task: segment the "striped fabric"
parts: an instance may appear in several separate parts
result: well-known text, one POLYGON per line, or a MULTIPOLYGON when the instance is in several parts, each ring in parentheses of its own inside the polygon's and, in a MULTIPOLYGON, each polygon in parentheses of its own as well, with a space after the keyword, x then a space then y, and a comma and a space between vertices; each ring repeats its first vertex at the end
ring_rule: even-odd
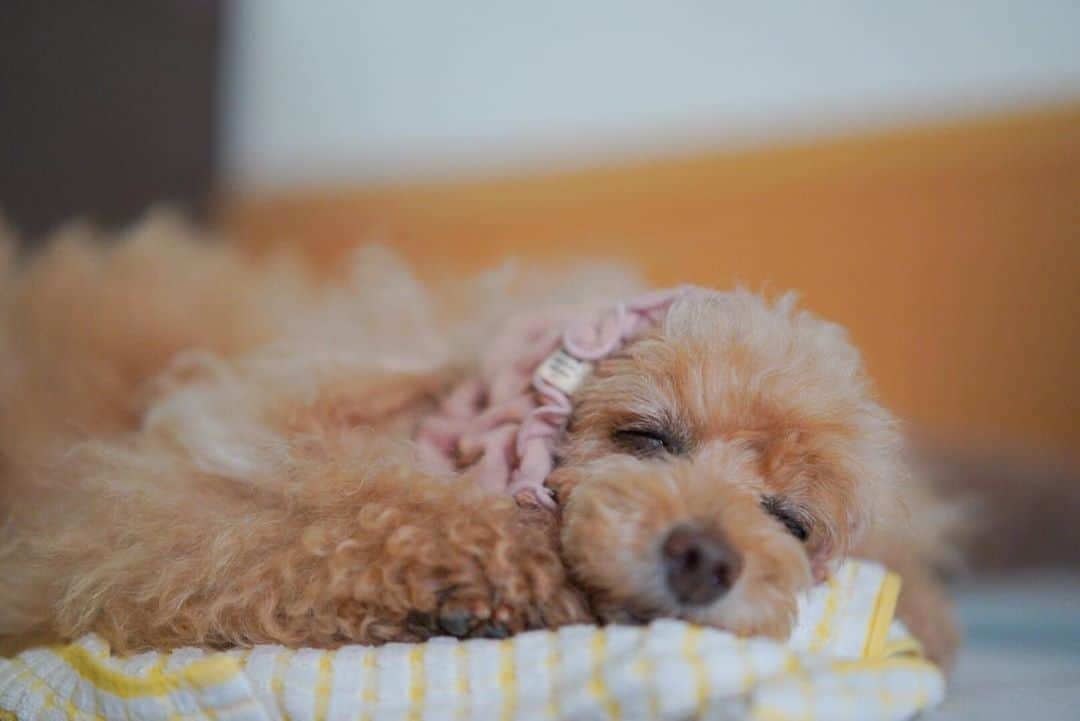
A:
POLYGON ((436 639, 423 644, 391 644, 379 647, 348 646, 332 651, 264 646, 216 654, 190 649, 115 658, 101 639, 90 635, 69 646, 32 649, 0 662, 0 720, 231 721, 416 721, 494 719, 753 719, 761 721, 839 719, 866 721, 909 718, 940 701, 944 692, 943 675, 920 655, 918 645, 893 617, 900 581, 878 565, 850 561, 829 581, 801 599, 798 627, 787 644, 759 638, 742 639, 728 633, 665 619, 644 627, 577 626, 522 634, 503 641, 436 639))

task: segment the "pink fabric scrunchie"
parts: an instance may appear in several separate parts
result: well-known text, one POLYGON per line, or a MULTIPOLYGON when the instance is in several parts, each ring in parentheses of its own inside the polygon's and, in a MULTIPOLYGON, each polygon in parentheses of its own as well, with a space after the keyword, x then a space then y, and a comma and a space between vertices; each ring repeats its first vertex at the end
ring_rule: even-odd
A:
POLYGON ((513 318, 482 357, 479 374, 460 383, 449 395, 437 412, 422 423, 415 438, 421 461, 434 472, 469 471, 483 488, 494 493, 510 493, 520 504, 533 502, 551 510, 557 505, 544 483, 554 467, 555 444, 565 428, 573 407, 569 391, 542 369, 547 358, 560 351, 570 357, 560 359, 566 363, 593 363, 609 356, 662 319, 671 305, 691 290, 688 286, 650 293, 632 301, 591 309, 564 309, 513 318))

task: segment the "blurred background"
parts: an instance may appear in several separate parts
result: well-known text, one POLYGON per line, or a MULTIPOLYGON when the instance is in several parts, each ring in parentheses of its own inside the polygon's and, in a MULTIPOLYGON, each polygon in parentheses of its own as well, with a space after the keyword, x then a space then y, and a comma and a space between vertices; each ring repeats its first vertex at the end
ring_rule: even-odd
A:
MULTIPOLYGON (((0 11, 0 208, 30 242, 73 215, 112 225, 131 223, 149 204, 167 200, 224 229, 256 254, 290 245, 330 272, 351 246, 375 240, 398 247, 430 275, 485 268, 511 256, 541 263, 611 257, 636 264, 658 285, 680 282, 801 290, 808 307, 846 325, 863 351, 885 403, 905 417, 930 462, 961 483, 1028 488, 1047 514, 1080 512, 1080 94, 1080 4, 1076 0, 734 3, 702 0, 549 0, 539 3, 464 1, 114 0, 96 3, 8 0, 0 11)), ((1049 583, 1014 578, 1003 596, 965 595, 965 611, 986 644, 1041 638, 1080 667, 1080 616, 1060 610, 1080 584, 1050 594, 1043 608, 1028 593, 1049 583), (1029 625, 1001 636, 1001 620, 1018 606, 1009 588, 1034 609, 1029 625)), ((1026 517, 991 519, 999 531, 975 549, 983 568, 1047 559, 1077 566, 1080 532, 1049 538, 1026 517)), ((1038 665, 1049 651, 1041 647, 1024 663, 1044 705, 1080 682, 1038 665)), ((1017 683, 1014 660, 971 676, 977 689, 1017 683)))

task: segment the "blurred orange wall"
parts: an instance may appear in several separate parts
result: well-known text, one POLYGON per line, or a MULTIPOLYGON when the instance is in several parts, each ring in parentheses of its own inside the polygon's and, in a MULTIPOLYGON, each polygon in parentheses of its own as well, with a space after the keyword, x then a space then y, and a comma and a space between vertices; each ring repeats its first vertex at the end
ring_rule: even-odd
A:
POLYGON ((639 264, 658 285, 687 281, 724 287, 740 280, 753 288, 800 289, 809 308, 847 325, 862 348, 885 401, 922 430, 954 439, 980 438, 1069 451, 1080 449, 1080 382, 1076 379, 1080 334, 1080 104, 1018 116, 765 151, 704 155, 602 169, 554 173, 493 181, 378 188, 326 188, 272 196, 227 198, 224 207, 225 222, 250 247, 262 250, 288 243, 303 248, 316 262, 332 265, 347 248, 374 237, 397 247, 431 273, 486 267, 510 255, 549 262, 584 257, 613 257, 639 264))

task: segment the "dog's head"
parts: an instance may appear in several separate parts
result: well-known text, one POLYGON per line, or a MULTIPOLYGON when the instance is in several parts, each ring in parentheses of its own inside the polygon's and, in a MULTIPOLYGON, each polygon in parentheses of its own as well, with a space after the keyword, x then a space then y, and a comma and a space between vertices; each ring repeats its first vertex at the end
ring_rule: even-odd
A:
POLYGON ((890 488, 900 476, 899 439, 892 417, 874 401, 858 355, 841 328, 797 309, 790 295, 773 304, 742 290, 728 293, 694 293, 675 303, 660 326, 602 362, 579 392, 567 432, 559 447, 558 465, 547 481, 562 505, 564 553, 575 577, 590 591, 596 612, 610 620, 639 620, 671 615, 737 632, 787 636, 794 620, 797 593, 824 575, 829 563, 842 557, 891 496, 890 488))

